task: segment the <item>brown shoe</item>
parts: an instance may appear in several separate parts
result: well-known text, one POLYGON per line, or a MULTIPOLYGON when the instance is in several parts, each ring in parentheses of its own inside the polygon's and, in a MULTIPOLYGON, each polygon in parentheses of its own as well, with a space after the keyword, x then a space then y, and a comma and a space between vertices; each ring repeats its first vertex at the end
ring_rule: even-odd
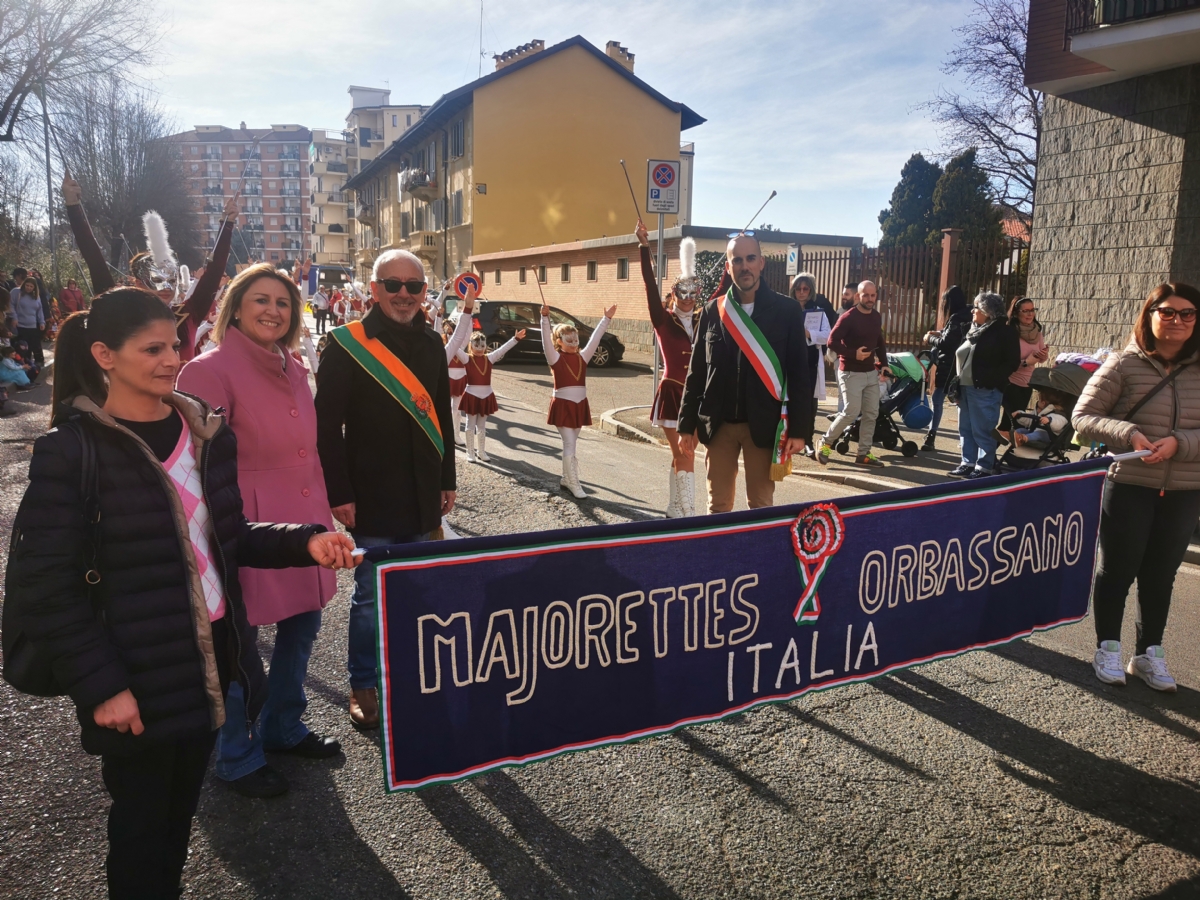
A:
POLYGON ((364 730, 379 728, 380 720, 376 687, 367 689, 352 689, 348 708, 354 727, 364 730))

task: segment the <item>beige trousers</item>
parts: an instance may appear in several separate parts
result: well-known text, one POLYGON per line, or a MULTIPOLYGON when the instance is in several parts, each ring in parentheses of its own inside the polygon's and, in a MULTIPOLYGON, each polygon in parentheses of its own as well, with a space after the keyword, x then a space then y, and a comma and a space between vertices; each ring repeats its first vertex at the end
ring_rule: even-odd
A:
POLYGON ((706 465, 709 499, 709 513, 731 512, 734 504, 739 455, 743 457, 748 505, 751 509, 772 506, 775 483, 770 479, 771 449, 758 447, 753 443, 747 423, 722 423, 706 448, 706 465))

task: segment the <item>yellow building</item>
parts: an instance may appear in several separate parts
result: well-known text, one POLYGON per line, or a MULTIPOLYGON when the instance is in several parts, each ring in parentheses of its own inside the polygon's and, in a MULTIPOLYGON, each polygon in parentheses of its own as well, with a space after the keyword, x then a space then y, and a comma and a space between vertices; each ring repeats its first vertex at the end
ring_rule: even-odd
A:
MULTIPOLYGON (((538 40, 495 57, 496 71, 441 97, 401 136, 345 183, 355 196, 356 262, 361 276, 366 275, 377 253, 385 249, 404 248, 423 258, 430 280, 439 281, 471 268, 471 256, 572 242, 628 232, 634 211, 618 160, 625 159, 635 186, 644 195, 646 159, 681 159, 683 188, 690 189, 691 152, 681 154, 680 133, 706 121, 686 106, 667 98, 634 75, 634 55, 614 41, 602 51, 578 35, 548 49, 538 40)), ((689 189, 679 215, 666 218, 668 228, 688 223, 689 189)))

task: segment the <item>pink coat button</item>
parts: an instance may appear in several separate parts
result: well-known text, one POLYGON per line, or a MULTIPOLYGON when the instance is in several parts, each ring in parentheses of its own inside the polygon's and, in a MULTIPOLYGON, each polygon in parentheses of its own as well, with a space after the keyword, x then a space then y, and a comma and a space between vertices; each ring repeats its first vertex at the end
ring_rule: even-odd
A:
POLYGON ((300 457, 302 458, 306 457, 307 453, 305 449, 300 449, 298 452, 300 457))
POLYGON ((301 493, 302 493, 302 496, 306 497, 310 496, 310 490, 306 488, 304 488, 301 493))
POLYGON ((290 415, 294 418, 299 416, 299 413, 297 409, 291 409, 290 411, 290 415))

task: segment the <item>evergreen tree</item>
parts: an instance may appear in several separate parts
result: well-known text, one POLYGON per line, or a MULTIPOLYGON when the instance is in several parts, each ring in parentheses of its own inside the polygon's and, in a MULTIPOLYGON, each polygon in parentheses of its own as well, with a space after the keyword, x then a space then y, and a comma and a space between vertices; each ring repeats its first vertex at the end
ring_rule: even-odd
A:
POLYGON ((952 159, 939 179, 933 192, 932 212, 927 240, 931 246, 941 245, 943 228, 962 228, 961 240, 970 242, 997 241, 1002 235, 1001 214, 993 199, 993 193, 988 174, 976 163, 976 150, 971 148, 952 159))
POLYGON ((936 163, 928 161, 921 153, 915 153, 904 165, 899 182, 893 191, 888 209, 881 211, 879 218, 882 234, 879 246, 918 246, 924 242, 932 226, 935 187, 943 173, 941 167, 936 163))

